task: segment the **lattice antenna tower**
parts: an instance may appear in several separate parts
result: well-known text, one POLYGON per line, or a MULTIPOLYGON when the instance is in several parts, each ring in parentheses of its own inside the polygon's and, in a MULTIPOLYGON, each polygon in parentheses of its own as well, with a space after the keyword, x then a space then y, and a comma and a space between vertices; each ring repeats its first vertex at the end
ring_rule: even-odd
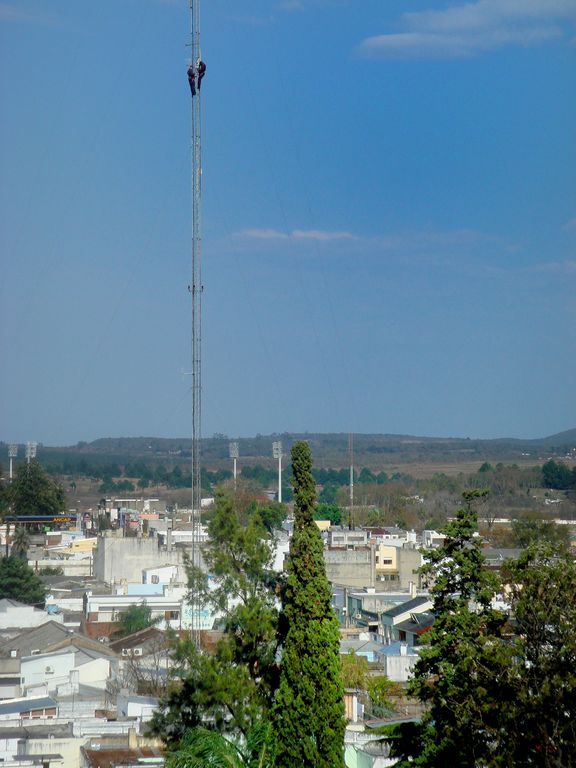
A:
MULTIPOLYGON (((192 485, 191 492, 193 531, 192 558, 194 565, 200 566, 201 490, 200 450, 201 436, 201 315, 202 295, 201 254, 201 179, 202 175, 201 156, 201 95, 199 87, 196 94, 191 100, 191 129, 192 225, 191 282, 190 287, 192 302, 192 437, 191 467, 192 485)), ((201 58, 200 37, 200 0, 190 0, 190 35, 191 65, 196 67, 201 58)), ((192 614, 195 639, 199 645, 199 604, 197 595, 192 594, 192 614)))

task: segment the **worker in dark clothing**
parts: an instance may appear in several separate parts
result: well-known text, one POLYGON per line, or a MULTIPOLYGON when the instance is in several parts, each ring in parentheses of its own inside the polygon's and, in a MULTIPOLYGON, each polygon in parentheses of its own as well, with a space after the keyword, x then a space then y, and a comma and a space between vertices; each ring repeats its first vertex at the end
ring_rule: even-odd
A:
POLYGON ((197 65, 198 86, 198 90, 200 90, 201 84, 201 82, 205 74, 206 68, 206 64, 200 59, 199 58, 197 65))
POLYGON ((191 63, 187 71, 188 80, 190 87, 192 97, 196 95, 196 75, 194 67, 191 63))

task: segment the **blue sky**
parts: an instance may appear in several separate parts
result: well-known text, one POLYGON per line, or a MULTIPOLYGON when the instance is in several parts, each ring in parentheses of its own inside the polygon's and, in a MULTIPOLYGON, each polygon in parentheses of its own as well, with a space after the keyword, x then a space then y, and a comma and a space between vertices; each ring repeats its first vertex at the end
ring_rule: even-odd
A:
MULTIPOLYGON (((376 432, 479 437, 538 437, 575 427, 576 333, 576 0, 362 0, 210 0, 202 8, 202 51, 208 67, 203 86, 203 433, 237 436, 276 432, 376 432)), ((2 258, 0 289, 0 439, 64 445, 105 436, 190 435, 190 297, 190 96, 186 79, 189 21, 187 0, 14 0, 0 3, 0 243, 2 258)))

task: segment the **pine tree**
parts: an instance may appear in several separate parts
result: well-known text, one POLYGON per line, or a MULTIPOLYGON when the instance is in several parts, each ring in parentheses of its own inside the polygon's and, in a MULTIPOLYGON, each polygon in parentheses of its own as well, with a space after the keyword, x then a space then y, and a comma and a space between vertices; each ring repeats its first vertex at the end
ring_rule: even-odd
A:
POLYGON ((477 534, 477 518, 472 501, 484 493, 473 491, 464 494, 465 504, 445 529, 446 538, 442 546, 427 553, 428 564, 421 570, 432 580, 431 592, 435 619, 409 685, 410 693, 429 706, 420 726, 411 729, 412 738, 403 743, 398 751, 406 760, 401 766, 411 765, 472 768, 478 766, 508 765, 500 747, 502 718, 499 704, 512 699, 511 652, 500 639, 505 617, 491 608, 491 601, 498 588, 496 577, 485 568, 481 541, 477 534))
POLYGON ((325 573, 322 539, 313 519, 315 500, 315 484, 312 473, 312 462, 309 444, 300 441, 291 448, 295 520, 287 571, 287 582, 282 596, 281 633, 283 637, 280 680, 273 708, 273 729, 276 740, 276 768, 338 768, 343 765, 343 741, 345 726, 339 643, 339 626, 331 604, 332 591, 325 573))
POLYGON ((0 557, 0 599, 5 598, 40 607, 44 606, 46 590, 42 581, 27 564, 26 560, 18 556, 0 557))
POLYGON ((63 512, 66 506, 64 490, 61 484, 50 477, 37 460, 33 460, 28 463, 24 463, 18 466, 14 479, 7 490, 7 498, 15 513, 19 515, 57 515, 63 512))

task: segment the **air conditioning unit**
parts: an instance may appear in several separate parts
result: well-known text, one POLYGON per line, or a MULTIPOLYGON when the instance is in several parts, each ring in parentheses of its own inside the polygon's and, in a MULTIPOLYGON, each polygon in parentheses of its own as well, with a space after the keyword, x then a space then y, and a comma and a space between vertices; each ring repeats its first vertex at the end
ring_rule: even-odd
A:
POLYGON ((354 614, 354 618, 356 619, 360 619, 362 618, 362 614, 359 612, 358 612, 354 614))
POLYGON ((133 655, 136 656, 142 656, 143 654, 142 648, 134 648, 133 651, 133 655))
POLYGON ((45 674, 53 674, 54 672, 54 668, 51 666, 46 666, 45 669, 45 674))
POLYGON ((121 655, 124 657, 126 657, 130 655, 130 649, 126 648, 123 648, 121 651, 121 655))

